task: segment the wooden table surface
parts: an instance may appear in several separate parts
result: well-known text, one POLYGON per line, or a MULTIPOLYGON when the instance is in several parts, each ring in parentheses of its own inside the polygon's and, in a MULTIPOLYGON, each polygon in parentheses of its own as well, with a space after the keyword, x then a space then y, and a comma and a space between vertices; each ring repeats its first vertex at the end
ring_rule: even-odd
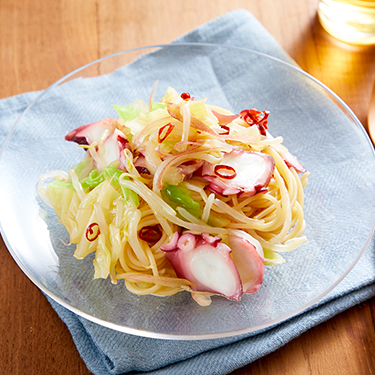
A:
MULTIPOLYGON (((44 89, 62 76, 86 63, 112 53, 139 46, 166 43, 200 24, 234 9, 245 8, 252 12, 302 68, 330 87, 351 107, 366 128, 370 94, 375 75, 375 47, 355 47, 338 42, 324 32, 317 20, 318 0, 137 0, 0 0, 0 99, 27 91, 44 89)), ((0 239, 0 374, 90 374, 75 347, 69 332, 40 291, 20 270, 0 239)), ((310 330, 275 352, 235 372, 236 375, 253 374, 263 375, 304 374, 375 374, 375 299, 348 310, 310 330)))

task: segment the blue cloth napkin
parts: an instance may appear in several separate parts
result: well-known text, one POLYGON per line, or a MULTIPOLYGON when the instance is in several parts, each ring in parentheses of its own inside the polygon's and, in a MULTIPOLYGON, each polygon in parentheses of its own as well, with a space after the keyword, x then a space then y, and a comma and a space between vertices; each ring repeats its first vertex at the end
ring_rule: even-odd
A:
MULTIPOLYGON (((298 316, 256 334, 245 334, 229 338, 209 340, 185 341, 163 340, 140 337, 122 333, 100 326, 69 311, 49 298, 50 303, 69 329, 79 352, 90 371, 97 375, 141 374, 146 372, 152 374, 226 374, 259 358, 275 350, 307 330, 352 306, 375 296, 375 241, 373 237, 364 254, 355 267, 343 281, 322 300, 298 316)), ((195 42, 224 44, 252 49, 271 55, 291 63, 296 64, 283 50, 276 41, 250 13, 244 10, 236 10, 199 27, 178 39, 177 42, 195 42)), ((31 92, 0 100, 0 145, 5 138, 11 125, 30 102, 39 94, 31 92)))

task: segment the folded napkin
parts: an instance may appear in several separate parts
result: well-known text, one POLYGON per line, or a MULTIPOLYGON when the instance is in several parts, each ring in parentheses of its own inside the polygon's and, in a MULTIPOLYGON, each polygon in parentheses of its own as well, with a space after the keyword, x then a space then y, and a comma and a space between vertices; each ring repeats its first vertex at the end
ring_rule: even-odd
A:
MULTIPOLYGON (((112 374, 110 375, 147 373, 154 374, 226 374, 259 358, 277 349, 310 328, 326 320, 342 311, 375 295, 375 241, 373 237, 364 254, 355 267, 343 281, 322 300, 297 316, 261 332, 220 339, 188 341, 165 340, 141 337, 122 333, 103 327, 74 314, 49 298, 50 303, 69 329, 79 352, 90 371, 97 375, 112 374)), ((194 42, 226 44, 251 49, 271 55, 288 62, 296 64, 282 49, 275 40, 251 14, 244 10, 238 10, 229 13, 206 24, 179 38, 176 42, 194 42)), ((4 139, 12 124, 27 105, 36 97, 39 93, 27 93, 0 100, 0 145, 4 139)))

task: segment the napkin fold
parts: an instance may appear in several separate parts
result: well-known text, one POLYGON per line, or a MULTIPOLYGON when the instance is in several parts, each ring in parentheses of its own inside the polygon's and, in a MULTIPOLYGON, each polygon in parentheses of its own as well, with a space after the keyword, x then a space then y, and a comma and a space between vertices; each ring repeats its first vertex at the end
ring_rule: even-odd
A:
MULTIPOLYGON (((140 337, 118 332, 94 323, 74 314, 47 297, 53 307, 69 329, 79 352, 90 371, 96 375, 111 375, 148 373, 153 374, 194 374, 213 375, 226 374, 255 360, 277 349, 310 328, 359 303, 375 295, 375 241, 373 237, 364 254, 355 267, 343 281, 323 299, 303 313, 289 320, 256 334, 252 333, 223 339, 188 341, 165 340, 140 337)), ((182 36, 175 42, 192 42, 224 44, 251 49, 268 54, 293 64, 296 64, 257 20, 247 10, 236 10, 211 21, 182 36)), ((0 146, 14 122, 23 110, 39 93, 32 92, 0 100, 0 146)))

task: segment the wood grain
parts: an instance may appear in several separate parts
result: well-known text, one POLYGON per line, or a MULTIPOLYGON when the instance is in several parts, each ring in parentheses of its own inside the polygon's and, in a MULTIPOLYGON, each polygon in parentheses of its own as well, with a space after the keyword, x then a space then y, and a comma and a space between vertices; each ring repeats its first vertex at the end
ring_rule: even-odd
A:
MULTIPOLYGON (((242 8, 249 9, 301 67, 335 91, 353 110, 365 126, 371 89, 375 76, 375 48, 349 46, 335 40, 324 32, 317 21, 316 12, 318 0, 247 0, 153 0, 60 0, 51 2, 46 0, 0 0, 0 98, 45 88, 67 73, 97 58, 126 49, 147 45, 167 43, 197 26, 231 10, 242 8)), ((69 332, 37 287, 22 273, 3 244, 0 240, 0 253, 2 261, 0 272, 0 374, 71 374, 84 375, 90 373, 79 356, 69 332)), ((260 375, 309 374, 375 374, 375 334, 374 330, 375 304, 373 300, 351 309, 310 330, 275 352, 233 373, 237 375, 254 374, 260 375)))

